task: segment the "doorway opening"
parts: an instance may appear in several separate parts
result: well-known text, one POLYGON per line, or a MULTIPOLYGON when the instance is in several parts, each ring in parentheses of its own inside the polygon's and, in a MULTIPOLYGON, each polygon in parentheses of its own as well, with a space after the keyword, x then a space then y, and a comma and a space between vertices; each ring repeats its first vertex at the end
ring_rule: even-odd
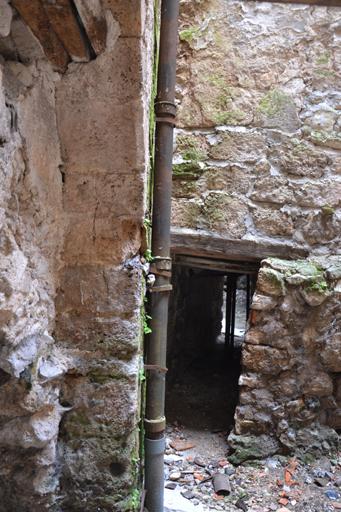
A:
POLYGON ((238 401, 238 381, 241 370, 241 352, 250 305, 252 292, 256 279, 259 265, 254 263, 220 261, 203 258, 176 255, 173 267, 172 278, 173 291, 170 299, 168 329, 166 409, 166 416, 169 423, 184 425, 189 428, 205 430, 211 432, 230 432, 234 424, 234 414, 238 401))

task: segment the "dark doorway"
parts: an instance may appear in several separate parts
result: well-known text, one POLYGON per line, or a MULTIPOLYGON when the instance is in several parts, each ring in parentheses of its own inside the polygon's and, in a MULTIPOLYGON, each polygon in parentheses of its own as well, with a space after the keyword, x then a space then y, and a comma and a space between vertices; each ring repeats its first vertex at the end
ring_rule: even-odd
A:
POLYGON ((215 262, 210 266, 192 258, 187 258, 174 264, 172 278, 173 290, 170 300, 168 330, 168 343, 167 364, 168 370, 166 396, 166 416, 168 422, 175 422, 190 427, 210 430, 219 429, 229 431, 234 425, 234 413, 238 400, 238 381, 241 370, 241 351, 250 301, 252 284, 250 275, 257 273, 257 265, 243 267, 243 262, 236 265, 226 263, 221 267, 215 262))

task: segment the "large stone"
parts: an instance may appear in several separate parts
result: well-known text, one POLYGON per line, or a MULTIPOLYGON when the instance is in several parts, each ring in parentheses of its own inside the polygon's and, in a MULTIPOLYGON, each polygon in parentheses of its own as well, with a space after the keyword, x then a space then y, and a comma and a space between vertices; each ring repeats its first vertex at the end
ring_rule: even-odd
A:
POLYGON ((341 180, 336 178, 337 179, 331 179, 315 182, 306 182, 299 188, 295 190, 295 197, 299 205, 304 206, 323 207, 327 206, 332 207, 339 205, 341 198, 341 180))
POLYGON ((322 364, 326 365, 328 370, 334 372, 341 372, 341 336, 338 332, 327 337, 324 348, 321 351, 320 356, 322 364))
POLYGON ((280 170, 288 174, 299 176, 304 176, 317 178, 322 176, 327 164, 327 157, 324 152, 317 149, 313 146, 304 141, 293 138, 287 142, 283 142, 280 144, 272 144, 270 149, 269 147, 269 160, 280 168, 280 170))
POLYGON ((221 141, 214 145, 210 152, 211 157, 218 160, 225 160, 234 163, 253 163, 265 157, 266 151, 266 143, 265 136, 256 132, 240 128, 240 129, 224 131, 221 135, 221 141))
POLYGON ((274 128, 288 132, 294 132, 301 126, 301 122, 298 116, 298 109, 292 96, 284 93, 276 88, 269 91, 261 100, 256 110, 257 114, 257 119, 255 125, 267 128, 274 128))
POLYGON ((253 218, 256 229, 265 232, 269 236, 273 236, 280 235, 284 236, 291 235, 295 232, 294 224, 291 216, 289 212, 268 208, 262 208, 258 207, 253 209, 253 218))
POLYGON ((267 296, 259 294, 255 294, 252 301, 251 309, 253 309, 259 311, 271 310, 272 309, 277 305, 277 301, 274 298, 267 296))
POLYGON ((293 193, 294 191, 287 178, 280 176, 266 176, 268 177, 263 177, 256 181, 254 187, 253 191, 250 196, 251 200, 262 202, 266 202, 278 204, 284 204, 291 203, 293 199, 293 193))
POLYGON ((322 213, 314 214, 312 213, 308 215, 308 223, 304 226, 302 230, 305 238, 310 245, 314 245, 320 243, 327 242, 334 239, 340 231, 341 227, 341 223, 337 216, 333 214, 333 210, 334 209, 330 208, 330 213, 322 213))
POLYGON ((267 268, 261 268, 258 274, 257 285, 258 289, 266 294, 271 295, 277 297, 283 295, 285 289, 284 280, 283 281, 284 276, 280 273, 273 269, 267 268))
POLYGON ((276 439, 267 435, 260 435, 259 437, 253 436, 242 436, 231 433, 228 438, 228 442, 235 452, 229 457, 229 461, 234 464, 240 464, 247 460, 265 459, 264 458, 274 454, 278 451, 279 447, 276 439))
POLYGON ((309 374, 306 380, 305 378, 301 387, 303 392, 308 395, 327 396, 331 396, 333 392, 333 382, 331 378, 328 374, 324 373, 317 373, 313 374, 309 374))
POLYGON ((315 130, 305 125, 302 129, 303 137, 307 140, 318 146, 326 147, 339 150, 341 147, 341 135, 333 131, 329 133, 329 132, 315 130))
POLYGON ((242 355, 242 363, 250 370, 263 373, 269 375, 277 375, 282 371, 289 369, 294 365, 295 361, 291 358, 286 350, 265 346, 260 346, 244 344, 242 355))
POLYGON ((248 211, 246 204, 233 197, 230 196, 223 192, 211 192, 205 197, 203 209, 205 215, 209 221, 211 229, 222 235, 228 235, 232 238, 240 238, 245 234, 246 230, 245 222, 248 211))

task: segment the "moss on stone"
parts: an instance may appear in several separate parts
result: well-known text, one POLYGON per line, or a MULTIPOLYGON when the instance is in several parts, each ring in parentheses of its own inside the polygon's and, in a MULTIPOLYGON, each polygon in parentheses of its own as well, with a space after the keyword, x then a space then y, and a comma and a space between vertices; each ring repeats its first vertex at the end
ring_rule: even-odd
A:
POLYGON ((223 112, 219 114, 215 117, 215 121, 216 125, 223 125, 227 124, 234 125, 238 124, 238 121, 241 121, 245 118, 244 113, 237 109, 232 111, 223 112))
POLYGON ((197 162, 205 160, 208 154, 204 150, 201 141, 195 136, 196 135, 183 133, 177 136, 177 144, 178 150, 181 156, 186 160, 191 160, 197 162))
POLYGON ((190 179, 196 179, 200 177, 204 169, 196 162, 187 162, 179 164, 174 164, 173 167, 173 174, 178 175, 185 176, 190 179))
POLYGON ((331 52, 329 50, 325 52, 323 56, 318 57, 316 60, 317 64, 323 64, 328 62, 330 57, 331 52))
POLYGON ((200 28, 198 27, 190 29, 186 29, 182 31, 179 33, 179 37, 181 41, 185 41, 190 44, 194 38, 198 36, 200 32, 200 28))
POLYGON ((325 206, 321 207, 322 212, 329 215, 333 215, 335 212, 335 210, 331 207, 327 205, 323 205, 325 206))
POLYGON ((334 76, 335 74, 334 72, 326 70, 320 69, 314 69, 314 70, 316 73, 325 77, 330 76, 334 76))
POLYGON ((267 117, 272 117, 277 113, 285 106, 293 101, 292 97, 291 95, 287 95, 275 88, 275 89, 268 92, 262 99, 258 107, 257 106, 257 111, 259 114, 263 114, 267 117))

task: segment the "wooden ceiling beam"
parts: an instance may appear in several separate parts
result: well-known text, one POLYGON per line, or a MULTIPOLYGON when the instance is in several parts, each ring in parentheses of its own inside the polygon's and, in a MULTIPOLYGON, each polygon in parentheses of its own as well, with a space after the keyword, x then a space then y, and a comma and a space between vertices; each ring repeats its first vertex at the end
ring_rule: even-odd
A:
POLYGON ((54 29, 73 61, 78 62, 86 62, 92 59, 92 48, 89 39, 81 22, 75 6, 72 1, 66 0, 42 0, 42 3, 52 24, 54 29))
POLYGON ((98 55, 104 51, 106 46, 107 26, 100 0, 74 0, 77 10, 85 28, 85 29, 96 55, 98 55))
POLYGON ((22 18, 30 28, 41 44, 47 58, 51 63, 54 70, 63 73, 66 71, 70 58, 63 44, 56 33, 48 16, 40 0, 11 0, 13 5, 17 10, 22 18))

